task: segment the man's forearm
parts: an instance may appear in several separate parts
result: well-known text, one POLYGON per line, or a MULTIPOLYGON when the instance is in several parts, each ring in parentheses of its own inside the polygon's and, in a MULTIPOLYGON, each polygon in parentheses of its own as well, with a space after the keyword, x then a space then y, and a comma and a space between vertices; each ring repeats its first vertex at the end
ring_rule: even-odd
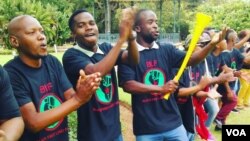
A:
POLYGON ((151 93, 160 93, 162 90, 162 88, 156 85, 146 85, 142 83, 134 81, 134 80, 130 81, 127 81, 123 86, 124 91, 130 93, 142 94, 151 93))
POLYGON ((189 66, 192 66, 197 64, 201 61, 205 59, 206 57, 214 47, 215 45, 211 43, 207 43, 209 44, 207 45, 203 48, 200 50, 194 52, 191 57, 188 63, 189 66))
POLYGON ((136 43, 135 38, 134 39, 128 40, 128 59, 129 63, 133 65, 137 65, 139 62, 139 54, 136 43))
POLYGON ((180 88, 179 91, 178 96, 181 97, 192 95, 197 92, 201 90, 201 87, 198 85, 194 85, 196 86, 185 88, 180 88))
POLYGON ((14 118, 7 120, 3 123, 1 124, 0 129, 1 130, 5 132, 6 137, 8 141, 18 141, 18 140, 21 136, 23 132, 24 128, 24 123, 22 118, 21 117, 18 117, 14 118))
POLYGON ((103 76, 104 76, 111 71, 111 70, 115 64, 119 55, 121 51, 122 43, 123 45, 124 41, 120 39, 119 38, 117 42, 114 46, 110 51, 102 60, 90 67, 87 66, 85 70, 83 70, 87 73, 85 74, 91 74, 95 72, 100 72, 102 77, 103 76), (87 68, 92 68, 90 69, 87 68))

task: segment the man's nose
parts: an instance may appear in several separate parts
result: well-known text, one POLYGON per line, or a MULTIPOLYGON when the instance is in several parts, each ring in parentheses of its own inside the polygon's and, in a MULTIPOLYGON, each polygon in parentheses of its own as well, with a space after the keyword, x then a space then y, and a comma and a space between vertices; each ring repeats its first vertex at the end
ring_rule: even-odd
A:
POLYGON ((154 21, 153 26, 154 28, 158 28, 158 24, 155 22, 154 21))
POLYGON ((46 39, 46 37, 44 33, 39 32, 38 38, 40 39, 38 40, 42 40, 46 39))
POLYGON ((93 26, 89 24, 87 24, 86 27, 87 30, 89 30, 93 29, 93 26))

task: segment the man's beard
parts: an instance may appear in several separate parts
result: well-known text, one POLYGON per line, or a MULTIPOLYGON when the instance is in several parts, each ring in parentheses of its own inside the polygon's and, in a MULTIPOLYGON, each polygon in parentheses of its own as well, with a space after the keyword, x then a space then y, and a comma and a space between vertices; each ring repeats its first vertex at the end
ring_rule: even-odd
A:
POLYGON ((150 43, 154 42, 155 40, 156 42, 156 38, 152 37, 153 36, 149 34, 145 36, 144 37, 145 42, 150 43))

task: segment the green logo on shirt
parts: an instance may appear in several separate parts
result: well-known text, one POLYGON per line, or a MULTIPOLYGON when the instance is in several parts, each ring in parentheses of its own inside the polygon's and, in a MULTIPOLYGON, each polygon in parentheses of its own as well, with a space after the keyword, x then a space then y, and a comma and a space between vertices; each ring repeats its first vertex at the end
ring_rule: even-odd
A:
POLYGON ((231 64, 231 68, 234 69, 236 69, 236 62, 234 60, 231 64))
POLYGON ((111 102, 112 101, 113 91, 113 86, 111 76, 110 74, 106 75, 105 75, 102 80, 100 85, 96 92, 96 96, 99 101, 106 104, 111 102))
POLYGON ((147 71, 144 78, 144 84, 149 85, 154 85, 163 86, 165 82, 165 76, 163 72, 161 71, 163 70, 154 69, 150 69, 152 70, 147 71))
MULTIPOLYGON (((41 100, 40 109, 39 107, 40 112, 44 112, 51 109, 55 108, 61 105, 61 102, 59 98, 53 95, 48 95, 44 96, 41 100)), ((59 121, 56 122, 48 126, 47 129, 51 130, 55 128, 59 123, 59 121)))

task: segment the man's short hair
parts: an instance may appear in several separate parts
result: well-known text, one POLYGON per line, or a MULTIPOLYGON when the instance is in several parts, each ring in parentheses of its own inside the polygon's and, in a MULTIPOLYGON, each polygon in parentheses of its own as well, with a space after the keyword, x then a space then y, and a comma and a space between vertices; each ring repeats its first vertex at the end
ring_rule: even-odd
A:
POLYGON ((228 42, 231 37, 231 34, 236 32, 232 29, 228 29, 226 33, 225 40, 228 42))
POLYGON ((141 9, 138 11, 137 12, 135 15, 135 20, 134 25, 134 29, 136 25, 137 27, 140 23, 141 17, 141 13, 145 12, 146 11, 151 11, 147 9, 141 9))
POLYGON ((75 30, 74 29, 74 24, 75 20, 74 22, 74 17, 80 13, 89 12, 85 9, 79 9, 75 11, 74 11, 72 15, 70 17, 68 21, 68 25, 71 31, 75 30))

